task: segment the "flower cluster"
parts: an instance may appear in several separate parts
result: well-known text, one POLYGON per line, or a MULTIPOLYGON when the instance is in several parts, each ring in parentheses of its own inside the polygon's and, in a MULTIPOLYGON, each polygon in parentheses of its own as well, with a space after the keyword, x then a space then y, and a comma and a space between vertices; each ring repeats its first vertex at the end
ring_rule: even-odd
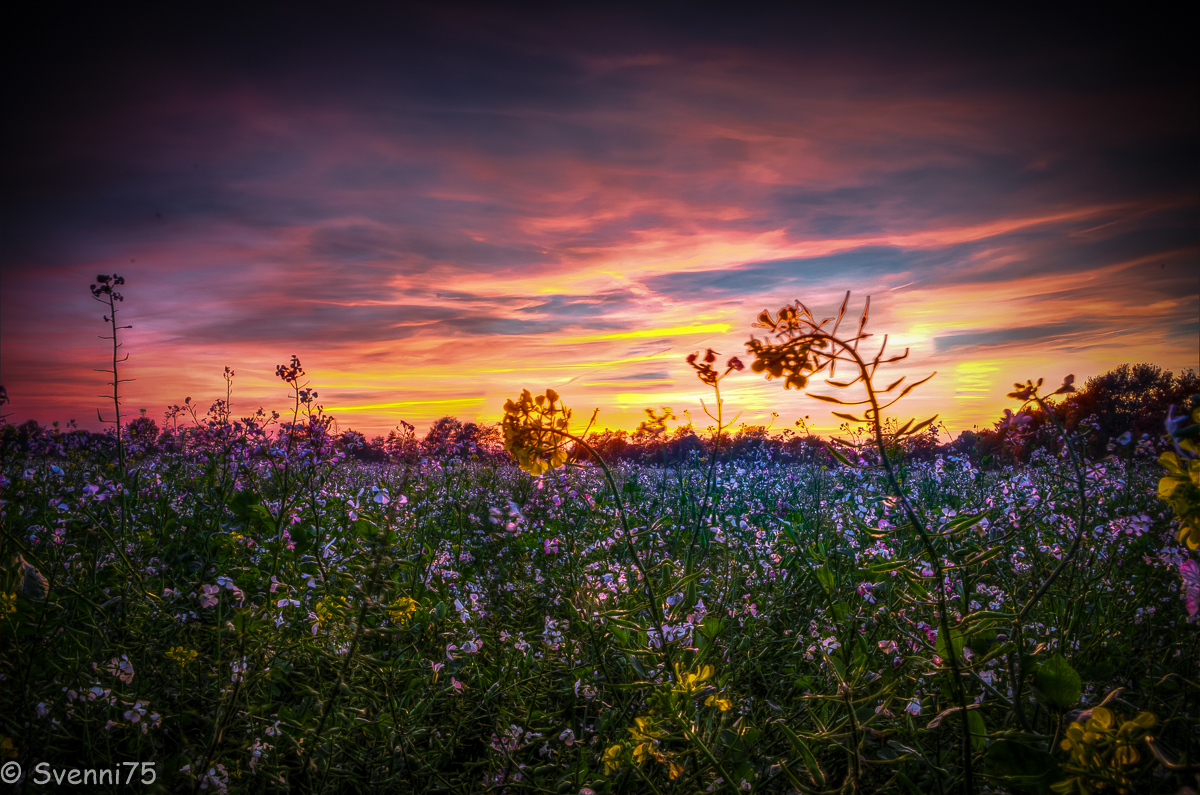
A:
POLYGON ((405 596, 399 599, 389 607, 387 611, 390 619, 397 624, 401 624, 405 622, 415 614, 419 606, 417 602, 410 597, 405 596))
POLYGON ((526 389, 516 401, 508 400, 504 406, 505 414, 502 424, 505 448, 517 461, 520 468, 537 477, 550 469, 562 467, 568 460, 567 435, 571 413, 561 402, 558 393, 552 389, 547 389, 545 394, 534 396, 526 389))
MULTIPOLYGON (((705 385, 714 386, 726 375, 733 371, 742 371, 744 367, 743 363, 736 356, 729 359, 724 373, 718 374, 712 365, 720 354, 711 349, 707 349, 703 358, 698 364, 699 354, 694 352, 686 358, 687 363, 697 371, 697 376, 705 385)), ((659 419, 648 409, 647 411, 654 420, 659 419)), ((666 421, 665 415, 662 422, 666 421)))
POLYGON ((1159 462, 1168 472, 1158 483, 1158 496, 1169 504, 1179 521, 1178 540, 1194 550, 1200 548, 1200 404, 1185 418, 1174 418, 1174 407, 1166 424, 1177 449, 1165 452, 1159 458, 1159 462))
POLYGON ((1158 719, 1150 712, 1142 712, 1133 719, 1122 721, 1107 707, 1100 706, 1091 710, 1091 715, 1082 722, 1076 721, 1069 726, 1059 747, 1071 754, 1065 767, 1069 777, 1050 786, 1058 795, 1086 795, 1094 789, 1101 789, 1108 785, 1115 785, 1119 793, 1133 792, 1134 782, 1132 775, 1142 757, 1137 747, 1158 719))
MULTIPOLYGON (((663 742, 669 737, 672 724, 695 725, 694 716, 689 716, 697 702, 703 702, 704 706, 717 709, 721 713, 729 711, 733 705, 712 682, 715 671, 712 665, 703 665, 693 671, 685 671, 675 664, 675 686, 667 684, 650 698, 651 708, 650 715, 635 718, 635 726, 628 729, 633 741, 608 746, 602 756, 608 776, 626 764, 640 765, 651 758, 666 768, 670 779, 675 780, 685 772, 680 760, 684 754, 663 748, 663 742)), ((685 733, 691 739, 693 735, 685 733)))

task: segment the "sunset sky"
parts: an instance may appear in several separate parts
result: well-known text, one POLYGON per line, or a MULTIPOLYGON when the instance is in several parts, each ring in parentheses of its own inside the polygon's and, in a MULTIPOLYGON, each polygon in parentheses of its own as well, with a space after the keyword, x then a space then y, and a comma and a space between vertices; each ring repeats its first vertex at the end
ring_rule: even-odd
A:
MULTIPOLYGON (((553 386, 582 418, 598 406, 601 426, 633 428, 649 405, 699 415, 710 394, 684 361, 696 349, 743 356, 756 314, 798 299, 827 316, 850 289, 853 313, 871 296, 871 330, 912 355, 895 373, 938 374, 901 405, 902 419, 939 413, 953 432, 994 421, 1014 380, 1075 374, 1080 382, 1122 363, 1150 362, 1175 371, 1200 364, 1200 199, 1197 80, 1181 20, 928 19, 874 14, 734 16, 690 10, 508 14, 474 6, 376 7, 351 13, 293 3, 249 18, 43 17, 9 29, 26 44, 6 62, 0 313, 0 380, 11 397, 8 422, 74 420, 96 430, 104 403, 105 325, 87 287, 99 272, 125 276, 126 412, 160 418, 167 404, 224 397, 223 367, 235 369, 234 414, 288 405, 274 366, 299 356, 324 405, 344 427, 381 434, 405 419, 422 429, 442 415, 495 423, 505 398, 553 386)), ((724 382, 728 411, 782 428, 807 414, 819 432, 837 427, 826 406, 746 371, 724 382)))

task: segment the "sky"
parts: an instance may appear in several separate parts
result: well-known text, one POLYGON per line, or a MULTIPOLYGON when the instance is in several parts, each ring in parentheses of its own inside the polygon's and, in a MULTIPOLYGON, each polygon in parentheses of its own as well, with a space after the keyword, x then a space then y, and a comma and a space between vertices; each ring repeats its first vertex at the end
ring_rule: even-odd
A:
MULTIPOLYGON (((757 314, 800 300, 820 316, 834 315, 848 290, 854 318, 870 296, 869 331, 910 356, 880 378, 935 376, 893 409, 901 421, 938 414, 952 434, 996 421, 1014 381, 1093 377, 1123 363, 1149 362, 1177 372, 1200 365, 1200 195, 1196 69, 1185 57, 1187 24, 1163 11, 1137 18, 920 17, 909 11, 710 13, 685 4, 513 13, 475 4, 318 6, 295 2, 232 15, 198 7, 189 16, 39 9, 5 27, 23 46, 6 46, 0 235, 0 381, 9 393, 8 422, 71 420, 96 430, 108 416, 104 311, 87 289, 98 273, 123 275, 124 413, 155 418, 188 396, 205 408, 224 393, 223 368, 233 368, 233 413, 291 405, 275 367, 298 355, 310 385, 341 427, 381 434, 405 420, 423 429, 440 416, 496 423, 506 398, 554 387, 583 422, 598 407, 600 426, 633 429, 647 407, 667 406, 703 428, 713 395, 684 360, 705 348, 743 357, 757 314)), ((826 405, 745 370, 723 381, 726 417, 782 429, 804 416, 818 433, 837 429, 826 405)))

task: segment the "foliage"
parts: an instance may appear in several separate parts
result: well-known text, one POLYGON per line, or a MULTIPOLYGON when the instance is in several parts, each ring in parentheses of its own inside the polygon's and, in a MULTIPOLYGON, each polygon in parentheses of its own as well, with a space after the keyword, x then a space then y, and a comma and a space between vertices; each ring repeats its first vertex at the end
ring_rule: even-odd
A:
MULTIPOLYGON (((184 406, 163 427, 170 437, 118 464, 115 444, 29 429, 27 445, 6 444, 0 462, 4 590, 0 622, 0 753, 25 767, 17 792, 34 791, 33 764, 84 768, 153 761, 165 791, 219 792, 890 792, 1175 792, 1196 780, 1197 622, 1184 608, 1178 572, 1194 559, 1155 485, 1163 473, 1150 457, 1116 454, 1090 462, 1082 433, 1059 424, 1054 449, 982 466, 951 448, 910 457, 903 450, 918 423, 892 423, 872 379, 885 358, 863 352, 866 312, 853 335, 841 336, 799 306, 767 317, 772 337, 750 353, 793 387, 847 367, 839 382, 866 395, 868 430, 800 460, 775 457, 757 428, 731 429, 717 391, 711 436, 691 432, 696 453, 639 464, 610 461, 592 433, 572 431, 560 395, 524 393, 507 405, 504 439, 516 462, 453 449, 460 427, 447 422, 428 448, 402 425, 390 454, 374 461, 354 458, 367 442, 335 429, 295 358, 278 372, 293 401, 290 414, 233 418, 230 391, 205 416, 184 406), (742 439, 747 447, 738 459, 719 456, 742 439)), ((699 378, 715 390, 738 368, 714 369, 714 353, 692 359, 699 378)), ((1054 423, 1060 410, 1027 382, 1015 394, 1054 423)), ((637 445, 674 436, 653 412, 637 445)), ((1184 455, 1187 422, 1172 426, 1184 455)))

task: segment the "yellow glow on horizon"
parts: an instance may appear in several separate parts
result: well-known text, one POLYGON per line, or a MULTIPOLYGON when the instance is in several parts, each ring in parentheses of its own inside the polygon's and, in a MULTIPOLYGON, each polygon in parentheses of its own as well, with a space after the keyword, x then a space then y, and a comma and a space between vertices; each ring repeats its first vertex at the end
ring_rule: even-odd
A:
POLYGON ((703 325, 681 326, 665 328, 639 329, 634 331, 587 335, 563 338, 557 342, 562 344, 627 339, 639 339, 700 334, 727 333, 731 326, 725 323, 714 323, 703 325))
POLYGON ((421 400, 402 401, 354 406, 326 407, 326 411, 330 413, 337 412, 343 413, 354 412, 384 410, 411 406, 426 405, 464 406, 470 404, 481 403, 487 398, 481 397, 473 397, 471 398, 445 398, 421 400))
POLYGON ((971 360, 958 363, 954 369, 955 382, 954 387, 954 399, 959 400, 981 400, 993 397, 996 390, 994 379, 991 375, 1000 371, 1001 362, 997 360, 971 360))

